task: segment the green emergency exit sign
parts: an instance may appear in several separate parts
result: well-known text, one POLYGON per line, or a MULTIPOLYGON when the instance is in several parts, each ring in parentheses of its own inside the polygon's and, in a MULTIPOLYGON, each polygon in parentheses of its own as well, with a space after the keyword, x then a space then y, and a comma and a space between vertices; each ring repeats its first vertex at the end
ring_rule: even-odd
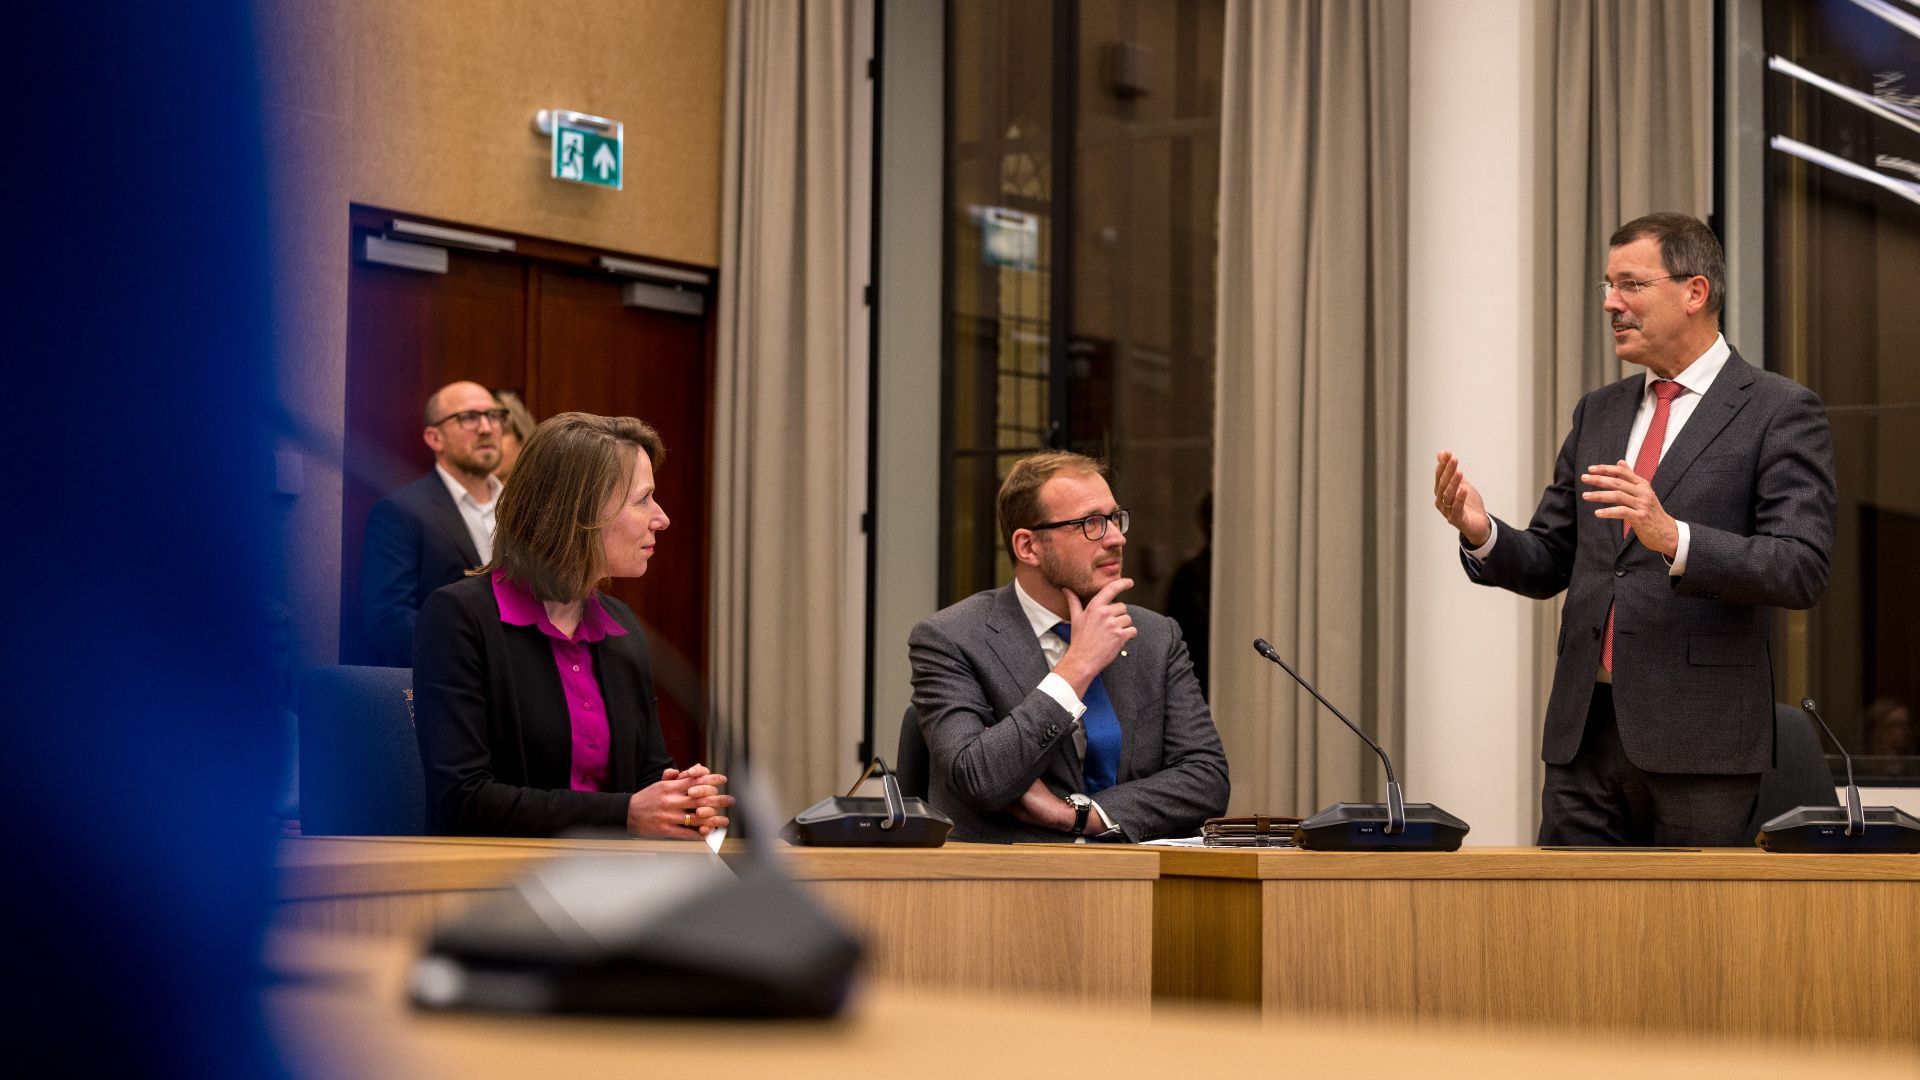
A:
POLYGON ((623 147, 623 123, 570 110, 542 110, 551 128, 550 174, 553 179, 620 190, 622 186, 623 147))

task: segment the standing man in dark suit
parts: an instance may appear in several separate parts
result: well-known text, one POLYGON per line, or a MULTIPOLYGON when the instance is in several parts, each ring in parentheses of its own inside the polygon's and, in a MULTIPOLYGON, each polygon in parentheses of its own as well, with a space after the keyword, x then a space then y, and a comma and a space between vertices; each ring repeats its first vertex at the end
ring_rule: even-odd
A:
POLYGON ((507 413, 486 388, 471 382, 455 382, 435 392, 424 406, 422 439, 434 454, 435 468, 423 478, 390 494, 373 507, 367 519, 361 578, 362 611, 366 636, 376 664, 411 667, 416 614, 429 595, 491 559, 494 518, 501 482, 492 475, 500 460, 500 439, 507 413))
POLYGON ((915 705, 930 760, 929 801, 955 820, 954 839, 991 842, 1068 841, 1084 837, 1128 841, 1196 834, 1204 819, 1224 813, 1228 797, 1226 758, 1176 623, 1162 615, 1115 601, 1133 582, 1120 574, 1129 514, 1116 504, 1100 463, 1077 454, 1051 450, 1017 461, 998 492, 998 524, 1015 569, 1013 584, 974 595, 921 621, 909 638, 915 705))
POLYGON ((1790 379, 1754 368, 1729 347, 1718 330, 1725 278, 1722 248, 1704 224, 1683 214, 1660 213, 1631 221, 1612 234, 1603 292, 1618 357, 1649 370, 1583 396, 1533 520, 1524 531, 1490 517, 1452 452, 1438 454, 1434 506, 1461 533, 1462 561, 1471 580, 1543 599, 1567 590, 1545 730, 1541 844, 1739 845, 1773 749, 1770 610, 1813 606, 1828 582, 1837 506, 1830 431, 1818 396, 1790 379))

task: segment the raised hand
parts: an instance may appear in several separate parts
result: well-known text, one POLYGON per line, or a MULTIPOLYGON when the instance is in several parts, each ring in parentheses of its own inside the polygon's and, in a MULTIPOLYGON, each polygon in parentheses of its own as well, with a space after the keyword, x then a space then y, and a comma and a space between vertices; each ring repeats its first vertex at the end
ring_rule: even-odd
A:
POLYGON ((1486 543, 1491 531, 1491 524, 1478 491, 1464 476, 1457 457, 1450 451, 1443 450, 1438 453, 1434 484, 1434 507, 1467 541, 1471 548, 1478 548, 1486 543))
POLYGON ((1664 509, 1651 487, 1650 481, 1640 478, 1623 459, 1614 464, 1591 465, 1581 477, 1581 482, 1597 489, 1581 493, 1584 501, 1604 504, 1594 512, 1596 517, 1624 521, 1643 546, 1670 559, 1674 558, 1678 545, 1678 530, 1676 522, 1664 509))
POLYGON ((1083 606, 1073 590, 1062 589, 1069 611, 1071 631, 1068 652, 1054 668, 1083 699, 1091 683, 1138 633, 1125 604, 1116 601, 1116 596, 1134 584, 1131 578, 1119 578, 1103 587, 1083 606))

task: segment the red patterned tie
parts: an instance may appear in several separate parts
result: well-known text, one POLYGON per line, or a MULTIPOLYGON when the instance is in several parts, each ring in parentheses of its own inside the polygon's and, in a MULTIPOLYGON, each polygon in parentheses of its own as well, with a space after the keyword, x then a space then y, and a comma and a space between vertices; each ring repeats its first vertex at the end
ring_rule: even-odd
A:
MULTIPOLYGON (((1641 479, 1651 483, 1660 459, 1673 401, 1684 389, 1679 383, 1668 380, 1655 380, 1651 385, 1657 401, 1655 410, 1634 462, 1633 470, 1641 479)), ((1606 622, 1601 660, 1603 668, 1609 672, 1613 671, 1614 611, 1610 604, 1606 622)), ((1623 521, 1623 535, 1630 535, 1632 528, 1623 521)))

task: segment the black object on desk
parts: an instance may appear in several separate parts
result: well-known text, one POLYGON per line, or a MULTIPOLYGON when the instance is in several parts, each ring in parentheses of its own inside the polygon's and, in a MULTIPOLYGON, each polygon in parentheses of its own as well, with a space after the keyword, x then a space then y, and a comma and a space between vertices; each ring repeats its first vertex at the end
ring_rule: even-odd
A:
POLYGON ((1431 803, 1406 804, 1390 760, 1383 749, 1278 656, 1272 646, 1260 637, 1253 642, 1258 653, 1280 667, 1378 754, 1386 771, 1386 802, 1377 804, 1337 802, 1306 819, 1293 830, 1298 847, 1315 850, 1350 851, 1457 851, 1469 829, 1467 823, 1431 803))
POLYGON ((1845 761, 1848 779, 1844 806, 1798 806, 1763 823, 1755 842, 1765 850, 1784 853, 1920 853, 1920 820, 1893 806, 1862 807, 1860 791, 1854 780, 1850 755, 1821 717, 1812 698, 1804 698, 1800 707, 1815 719, 1840 750, 1845 761))
POLYGON ((797 814, 781 833, 792 844, 803 846, 850 846, 941 847, 953 826, 953 821, 918 797, 904 796, 898 779, 882 758, 875 756, 846 796, 826 798, 797 814), (882 775, 882 797, 856 797, 854 793, 877 771, 882 775))

